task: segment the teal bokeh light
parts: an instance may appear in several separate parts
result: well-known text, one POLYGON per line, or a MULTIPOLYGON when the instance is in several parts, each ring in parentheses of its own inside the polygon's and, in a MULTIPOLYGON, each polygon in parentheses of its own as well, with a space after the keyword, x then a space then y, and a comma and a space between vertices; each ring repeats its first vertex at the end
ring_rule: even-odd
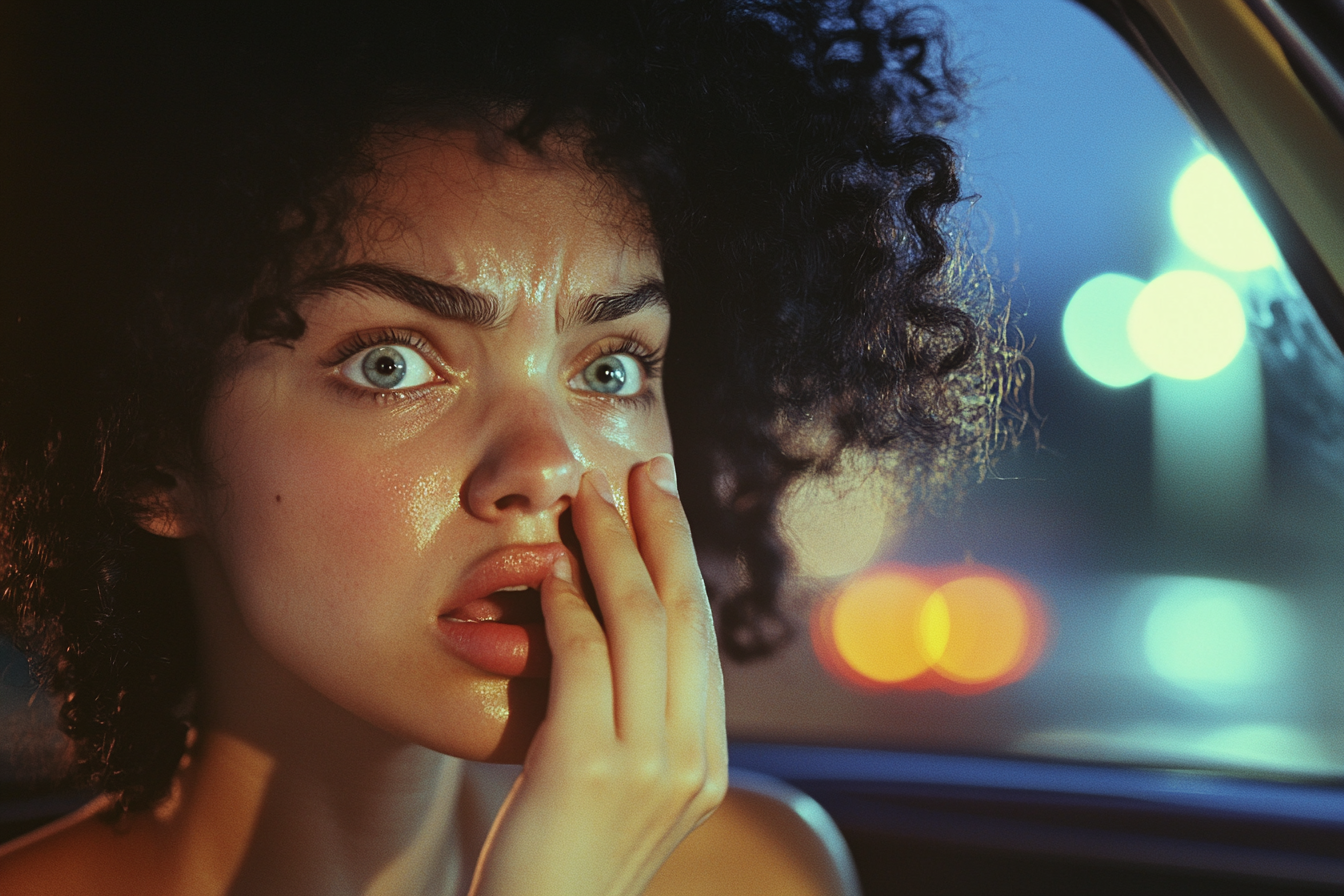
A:
POLYGON ((1300 640, 1285 601, 1276 592, 1244 582, 1196 577, 1173 576, 1150 579, 1145 588, 1153 596, 1144 631, 1144 651, 1150 667, 1159 677, 1215 701, 1234 696, 1240 690, 1277 681, 1300 640))
POLYGON ((1277 249, 1266 228, 1226 165, 1214 155, 1204 154, 1189 165, 1176 181, 1171 198, 1171 214, 1177 232, 1186 245, 1206 261, 1231 271, 1252 271, 1269 266, 1277 262, 1277 249))
POLYGON ((1142 280, 1116 273, 1104 273, 1090 279, 1077 289, 1065 308, 1062 325, 1065 345, 1074 363, 1086 374, 1102 384, 1116 388, 1132 385, 1148 376, 1152 371, 1135 353, 1127 336, 1127 320, 1134 301, 1145 285, 1142 280))
POLYGON ((1211 376, 1226 367, 1242 348, 1247 334, 1245 314, 1236 291, 1222 278, 1202 271, 1178 270, 1161 275, 1144 287, 1133 301, 1126 324, 1129 342, 1138 358, 1154 371, 1174 378, 1195 380, 1211 376))

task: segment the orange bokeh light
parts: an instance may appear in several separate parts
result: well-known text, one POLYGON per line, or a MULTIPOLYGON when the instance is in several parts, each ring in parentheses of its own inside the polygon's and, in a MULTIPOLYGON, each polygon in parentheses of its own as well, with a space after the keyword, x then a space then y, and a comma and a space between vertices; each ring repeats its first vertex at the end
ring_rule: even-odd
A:
POLYGON ((1040 657, 1048 635, 1048 621, 1039 599, 1029 587, 1002 572, 981 565, 926 569, 886 563, 859 574, 817 607, 812 626, 813 646, 824 667, 839 680, 862 689, 937 689, 956 694, 979 693, 1021 679, 1040 657))
POLYGON ((869 681, 882 685, 905 681, 927 670, 928 664, 921 654, 919 631, 920 614, 929 593, 927 584, 919 579, 892 573, 880 576, 861 577, 846 590, 844 600, 835 602, 829 618, 829 641, 845 667, 869 681))

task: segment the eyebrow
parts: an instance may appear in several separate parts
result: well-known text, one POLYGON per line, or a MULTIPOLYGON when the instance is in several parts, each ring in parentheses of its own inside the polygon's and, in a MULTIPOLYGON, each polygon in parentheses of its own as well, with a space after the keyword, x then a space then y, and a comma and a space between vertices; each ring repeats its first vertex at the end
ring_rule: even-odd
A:
POLYGON ((502 323, 502 309, 497 299, 461 287, 430 280, 390 266, 372 263, 358 263, 321 273, 305 281, 295 292, 296 298, 303 298, 334 290, 343 290, 371 292, 386 296, 426 311, 439 317, 463 321, 482 328, 494 328, 502 323))
MULTIPOLYGON (((303 298, 334 290, 366 291, 384 295, 443 318, 462 321, 484 329, 496 328, 504 323, 503 307, 497 298, 462 287, 430 280, 391 266, 367 262, 362 262, 321 273, 303 282, 294 292, 296 298, 303 298)), ((669 309, 665 288, 660 280, 647 279, 630 291, 613 294, 589 294, 578 299, 569 313, 560 319, 557 329, 614 321, 637 313, 647 308, 669 309)))
POLYGON ((666 311, 670 308, 663 282, 649 278, 632 290, 617 294, 590 294, 578 300, 569 314, 561 318, 558 329, 562 331, 574 325, 588 325, 617 320, 637 313, 647 308, 658 308, 666 311))

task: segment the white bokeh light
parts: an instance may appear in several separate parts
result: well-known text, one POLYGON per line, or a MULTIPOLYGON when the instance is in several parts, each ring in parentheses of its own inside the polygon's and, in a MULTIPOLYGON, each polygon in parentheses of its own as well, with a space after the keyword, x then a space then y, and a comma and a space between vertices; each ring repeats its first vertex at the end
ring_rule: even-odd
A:
POLYGON ((1116 273, 1103 273, 1087 281, 1075 291, 1065 309, 1062 324, 1064 342, 1070 357, 1081 370, 1096 381, 1114 388, 1129 386, 1146 378, 1152 371, 1135 353, 1127 336, 1127 319, 1134 301, 1144 286, 1144 282, 1136 278, 1116 273))
POLYGON ((1271 683, 1281 677, 1301 639, 1287 602, 1273 590, 1245 582, 1197 577, 1171 576, 1150 578, 1143 588, 1152 598, 1144 630, 1144 652, 1151 669, 1160 677, 1218 703, 1235 696, 1240 689, 1271 683))
POLYGON ((1129 312, 1126 328, 1130 344, 1138 358, 1154 371, 1174 378, 1194 380, 1209 377, 1226 367, 1238 353, 1246 339, 1247 327, 1244 310, 1234 289, 1220 277, 1202 271, 1178 270, 1158 276, 1140 291, 1129 312))
POLYGON ((807 576, 835 577, 848 575, 870 564, 892 531, 893 516, 899 520, 899 499, 889 478, 870 468, 857 470, 848 469, 831 476, 816 476, 803 479, 786 494, 780 510, 781 531, 791 548, 798 571, 807 576))
POLYGON ((1278 254, 1273 239, 1226 165, 1214 155, 1205 154, 1189 165, 1176 181, 1171 198, 1172 219, 1179 236, 1199 257, 1230 271, 1252 271, 1275 264, 1278 254))

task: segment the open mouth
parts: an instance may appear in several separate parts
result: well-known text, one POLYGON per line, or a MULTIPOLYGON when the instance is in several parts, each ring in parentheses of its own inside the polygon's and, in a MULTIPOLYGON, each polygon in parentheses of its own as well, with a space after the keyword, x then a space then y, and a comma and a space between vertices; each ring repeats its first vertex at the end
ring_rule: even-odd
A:
POLYGON ((536 589, 522 585, 502 588, 486 596, 472 601, 445 614, 440 618, 468 622, 490 622, 514 625, 541 624, 543 620, 540 604, 540 594, 536 589))
POLYGON ((482 671, 505 677, 539 678, 549 676, 551 656, 546 636, 538 589, 523 585, 512 585, 501 588, 440 615, 438 619, 438 628, 443 642, 451 652, 482 671))
MULTIPOLYGON (((540 678, 549 676, 551 660, 539 590, 557 556, 568 546, 568 541, 539 544, 505 545, 475 562, 441 608, 436 622, 440 642, 451 654, 482 671, 502 677, 540 678)), ((581 588, 596 613, 595 601, 581 559, 577 571, 581 588)), ((572 527, 561 525, 561 535, 572 537, 572 527)))

